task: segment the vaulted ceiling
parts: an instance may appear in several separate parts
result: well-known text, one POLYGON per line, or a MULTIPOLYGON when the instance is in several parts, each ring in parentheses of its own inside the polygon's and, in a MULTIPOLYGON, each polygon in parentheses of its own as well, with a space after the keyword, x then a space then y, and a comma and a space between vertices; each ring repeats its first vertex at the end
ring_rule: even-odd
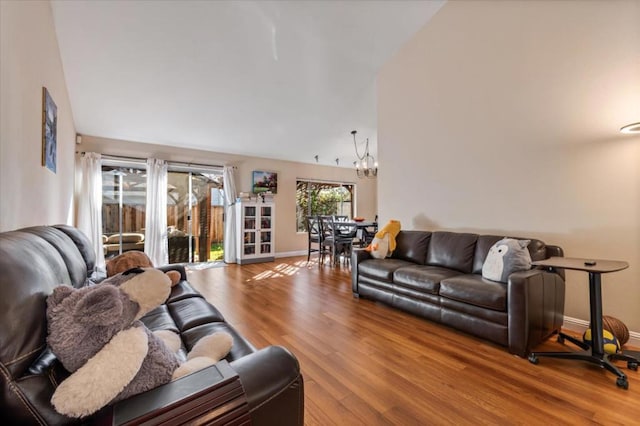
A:
POLYGON ((374 153, 377 145, 375 80, 380 67, 440 9, 443 1, 52 1, 52 6, 59 46, 76 127, 80 134, 254 156, 315 163, 314 156, 318 154, 320 164, 334 164, 338 157, 342 166, 350 166, 355 159, 351 130, 358 130, 358 142, 369 137, 374 153))

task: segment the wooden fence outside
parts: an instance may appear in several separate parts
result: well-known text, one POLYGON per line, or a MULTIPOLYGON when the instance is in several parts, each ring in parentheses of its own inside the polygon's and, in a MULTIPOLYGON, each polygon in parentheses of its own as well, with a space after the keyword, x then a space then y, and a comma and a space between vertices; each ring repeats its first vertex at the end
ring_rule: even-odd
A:
MULTIPOLYGON (((144 233, 145 223, 145 205, 125 205, 123 208, 123 227, 122 232, 144 233)), ((209 217, 208 236, 209 243, 222 243, 224 232, 224 208, 221 206, 209 206, 207 213, 209 217)), ((109 235, 119 232, 119 209, 117 204, 103 204, 103 227, 104 233, 109 235)), ((188 224, 186 210, 181 212, 181 206, 172 205, 167 208, 167 225, 186 233, 188 224)), ((199 238, 200 220, 198 206, 193 206, 191 211, 193 236, 199 238)))

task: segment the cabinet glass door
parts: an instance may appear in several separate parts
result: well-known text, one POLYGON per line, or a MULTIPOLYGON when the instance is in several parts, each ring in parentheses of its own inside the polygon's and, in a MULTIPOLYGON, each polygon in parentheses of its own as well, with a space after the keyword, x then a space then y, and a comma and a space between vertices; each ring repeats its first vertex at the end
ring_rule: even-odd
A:
POLYGON ((245 206, 244 209, 244 229, 249 230, 256 230, 257 228, 256 217, 256 207, 251 206, 245 206))
POLYGON ((272 249, 272 231, 271 233, 272 225, 272 206, 261 206, 260 211, 260 226, 261 230, 260 237, 260 254, 266 254, 271 253, 272 249))
POLYGON ((257 233, 249 231, 251 232, 244 232, 243 245, 244 254, 247 255, 251 255, 255 254, 256 250, 256 243, 255 239, 257 233))
POLYGON ((262 230, 260 234, 260 253, 262 254, 271 252, 271 231, 268 231, 262 230))
POLYGON ((258 224, 256 215, 257 213, 257 206, 244 206, 244 216, 243 251, 244 255, 255 255, 257 252, 257 238, 258 224))

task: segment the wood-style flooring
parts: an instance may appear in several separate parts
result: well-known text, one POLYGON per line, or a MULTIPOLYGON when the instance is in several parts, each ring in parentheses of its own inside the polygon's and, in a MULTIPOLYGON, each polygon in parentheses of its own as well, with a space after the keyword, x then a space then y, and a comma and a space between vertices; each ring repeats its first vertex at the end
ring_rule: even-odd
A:
MULTIPOLYGON (((580 361, 541 358, 538 366, 511 354, 504 348, 372 301, 352 297, 349 267, 319 266, 316 262, 306 263, 306 257, 293 257, 260 264, 234 265, 188 272, 190 283, 219 309, 230 323, 256 346, 281 345, 292 351, 299 360, 305 381, 305 425, 445 425, 512 424, 531 425, 596 424, 640 424, 640 372, 628 370, 625 363, 617 363, 629 377, 629 391, 616 387, 614 375, 597 366, 580 361)), ((563 351, 563 346, 551 339, 539 349, 563 351)))

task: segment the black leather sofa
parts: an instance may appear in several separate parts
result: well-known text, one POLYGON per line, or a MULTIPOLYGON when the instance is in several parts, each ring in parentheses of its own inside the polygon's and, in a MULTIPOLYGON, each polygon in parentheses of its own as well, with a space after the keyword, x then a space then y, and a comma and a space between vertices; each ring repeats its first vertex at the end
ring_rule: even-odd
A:
MULTIPOLYGON (((402 230, 396 238, 397 247, 389 259, 373 259, 368 251, 356 250, 352 253, 352 288, 354 296, 376 300, 411 313, 508 347, 509 352, 524 357, 538 344, 554 333, 559 332, 563 322, 565 286, 563 270, 532 269, 511 274, 506 284, 487 280, 482 277, 482 267, 489 250, 502 236, 447 232, 409 231, 402 230)), ((553 256, 564 256, 561 247, 548 245, 539 240, 532 239, 528 247, 533 262, 553 256)))
MULTIPOLYGON (((223 329, 234 337, 233 349, 216 371, 211 367, 131 398, 137 398, 132 404, 130 400, 122 401, 99 412, 87 421, 109 425, 133 409, 151 419, 158 414, 172 420, 192 409, 205 411, 204 417, 217 415, 225 410, 239 413, 234 424, 274 425, 303 425, 304 407, 303 379, 296 358, 282 346, 271 346, 258 350, 225 321, 220 312, 203 298, 186 280, 185 270, 180 265, 169 265, 166 269, 177 269, 181 274, 181 282, 174 287, 167 303, 148 314, 142 319, 151 330, 170 329, 182 335, 183 351, 190 349, 201 336, 223 329), (218 393, 208 399, 209 389, 221 380, 220 371, 240 379, 234 407, 218 393), (171 400, 185 395, 187 389, 191 400, 171 400), (167 406, 177 407, 174 414, 167 406)), ((89 274, 94 270, 95 256, 87 238, 75 228, 63 225, 25 228, 0 234, 0 373, 0 416, 4 424, 65 424, 78 422, 54 412, 50 400, 55 388, 68 374, 46 346, 47 324, 45 314, 47 297, 54 287, 62 284, 77 287, 89 284, 89 274)))

